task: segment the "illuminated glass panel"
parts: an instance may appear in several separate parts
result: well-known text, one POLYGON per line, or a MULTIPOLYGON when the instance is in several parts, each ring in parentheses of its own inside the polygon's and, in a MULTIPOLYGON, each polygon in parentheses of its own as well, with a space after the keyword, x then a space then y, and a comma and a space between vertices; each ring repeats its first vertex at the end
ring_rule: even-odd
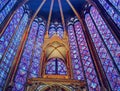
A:
POLYGON ((120 89, 120 76, 117 71, 110 56, 105 47, 105 45, 104 45, 102 40, 99 34, 98 33, 98 32, 89 14, 86 14, 85 16, 85 20, 90 33, 92 39, 96 49, 101 62, 102 66, 104 70, 110 85, 113 91, 119 91, 120 89))
POLYGON ((68 25, 68 35, 69 39, 70 51, 71 58, 73 71, 74 79, 80 80, 84 80, 84 77, 82 67, 80 58, 77 44, 75 36, 74 29, 73 25, 69 24, 71 25, 68 25))
POLYGON ((50 62, 47 63, 46 70, 46 74, 56 74, 56 68, 55 70, 56 66, 55 68, 56 64, 56 62, 55 64, 56 60, 55 62, 56 58, 54 58, 48 61, 50 62))
POLYGON ((11 43, 10 44, 8 49, 5 55, 5 56, 1 62, 0 67, 0 88, 1 90, 3 86, 4 88, 5 82, 7 77, 12 64, 15 56, 20 43, 22 37, 26 26, 28 21, 28 14, 24 14, 24 15, 21 21, 17 31, 13 38, 11 43))
POLYGON ((108 0, 112 3, 110 4, 114 4, 113 5, 120 13, 120 0, 108 0))
POLYGON ((9 0, 0 0, 0 11, 2 9, 9 0))
POLYGON ((61 75, 63 75, 67 74, 67 70, 66 66, 62 60, 61 59, 57 59, 58 61, 57 62, 58 68, 58 72, 57 73, 61 75))
POLYGON ((57 58, 53 58, 49 60, 46 66, 46 74, 48 74, 55 75, 53 74, 58 75, 66 75, 67 73, 66 65, 64 63, 61 59, 57 58))
POLYGON ((29 77, 31 78, 32 77, 38 77, 40 68, 40 62, 42 49, 42 45, 44 40, 45 26, 41 24, 40 26, 39 24, 39 30, 37 35, 37 39, 35 43, 35 45, 33 57, 30 69, 29 77))
POLYGON ((50 27, 49 31, 49 35, 50 39, 55 33, 56 35, 56 29, 55 25, 52 24, 50 27))
POLYGON ((34 47, 34 44, 37 32, 38 27, 38 23, 37 22, 33 22, 31 27, 29 35, 26 43, 25 46, 23 53, 21 58, 20 63, 18 67, 18 68, 15 78, 15 84, 13 90, 14 91, 23 91, 24 89, 24 88, 26 81, 27 77, 26 79, 27 75, 27 73, 30 65, 30 61, 32 56, 32 52, 34 47))
POLYGON ((63 38, 63 35, 64 31, 62 25, 58 25, 57 28, 57 35, 61 38, 63 38))
POLYGON ((17 29, 16 29, 19 23, 24 11, 23 8, 24 7, 20 7, 16 12, 12 19, 5 30, 5 31, 1 37, 0 38, 0 46, 1 44, 0 49, 0 59, 1 59, 8 46, 8 44, 11 42, 9 41, 13 39, 12 38, 17 29))
POLYGON ((75 22, 74 25, 76 34, 79 47, 80 50, 81 58, 83 64, 84 70, 86 77, 89 90, 90 91, 100 91, 100 86, 98 80, 98 79, 94 66, 93 61, 90 54, 87 44, 86 39, 85 39, 83 31, 81 25, 79 21, 75 22))
POLYGON ((119 16, 118 12, 115 11, 106 1, 107 0, 98 0, 104 8, 106 11, 117 25, 120 29, 120 14, 119 16))
POLYGON ((100 33, 104 41, 112 56, 115 61, 116 65, 117 65, 119 70, 120 70, 120 46, 115 39, 111 32, 102 18, 98 12, 95 8, 96 7, 91 7, 90 14, 91 12, 91 15, 93 18, 100 33))
POLYGON ((17 0, 11 0, 6 6, 0 13, 0 25, 2 22, 8 14, 12 8, 15 4, 17 0))

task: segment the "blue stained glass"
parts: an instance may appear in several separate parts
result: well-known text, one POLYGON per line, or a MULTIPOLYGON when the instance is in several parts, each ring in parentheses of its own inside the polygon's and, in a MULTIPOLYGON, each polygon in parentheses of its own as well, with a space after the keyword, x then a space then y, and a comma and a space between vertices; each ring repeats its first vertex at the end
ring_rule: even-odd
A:
POLYGON ((39 28, 37 38, 35 45, 35 47, 32 61, 32 65, 31 65, 29 77, 31 78, 32 77, 38 77, 40 69, 40 63, 42 48, 42 44, 44 40, 45 28, 45 26, 43 25, 39 25, 39 28))
POLYGON ((57 27, 57 35, 61 38, 63 38, 63 35, 64 31, 62 25, 59 24, 57 27))
POLYGON ((21 58, 19 68, 18 66, 19 70, 18 68, 17 73, 15 77, 15 84, 12 91, 17 91, 15 90, 19 91, 23 91, 24 89, 24 88, 26 81, 29 68, 31 57, 32 59, 32 51, 34 47, 34 43, 36 38, 38 27, 38 23, 37 22, 33 22, 31 27, 30 32, 28 36, 27 42, 26 42, 24 50, 21 58), (20 89, 19 87, 18 83, 19 85, 20 83, 20 89), (27 47, 30 46, 32 47, 27 47), (25 66, 25 70, 24 68, 25 66), (22 78, 21 76, 22 74, 22 78))
POLYGON ((58 58, 53 58, 49 60, 46 66, 46 74, 51 75, 49 74, 54 75, 66 75, 67 74, 67 70, 66 66, 62 60, 58 58))
MULTIPOLYGON (((98 12, 95 8, 96 7, 91 7, 91 8, 90 12, 95 22, 102 37, 104 41, 110 52, 112 56, 115 61, 116 65, 117 65, 119 70, 120 70, 120 45, 119 45, 114 37, 111 32, 102 18, 98 12)), ((107 56, 104 54, 102 54, 102 57, 104 58, 107 56)))
POLYGON ((10 11, 17 1, 18 0, 13 0, 9 1, 9 2, 6 6, 0 13, 0 24, 1 24, 10 11))
POLYGON ((49 61, 46 66, 46 74, 55 74, 56 72, 55 65, 56 67, 55 60, 57 59, 54 58, 50 60, 49 61))
POLYGON ((120 13, 120 0, 108 0, 112 3, 110 4, 114 4, 113 5, 120 13))
POLYGON ((102 65, 108 80, 113 91, 118 91, 119 85, 120 87, 120 76, 117 71, 113 63, 111 58, 110 58, 109 54, 106 49, 104 44, 103 43, 103 42, 99 34, 98 33, 98 32, 89 14, 86 14, 85 16, 85 20, 90 33, 92 39, 96 49, 102 65), (101 55, 106 55, 104 57, 101 55), (97 34, 96 35, 96 36, 93 35, 97 34), (115 77, 115 78, 112 77, 116 76, 115 77))
MULTIPOLYGON (((0 45, 1 43, 0 50, 0 59, 1 59, 4 53, 7 48, 10 41, 16 31, 17 31, 16 28, 18 25, 23 14, 23 10, 24 12, 23 7, 20 7, 16 12, 9 24, 5 30, 5 31, 1 37, 0 38, 0 45)), ((16 42, 18 41, 13 41, 16 42)), ((12 52, 12 51, 11 50, 11 52, 12 52)))
MULTIPOLYGON (((115 11, 106 1, 107 0, 98 0, 104 8, 106 11, 117 25, 120 29, 120 14, 119 16, 118 12, 115 11)), ((119 6, 120 6, 120 5, 119 4, 119 6)))
POLYGON ((77 42, 75 38, 75 35, 73 25, 68 25, 68 32, 69 42, 70 48, 70 52, 72 63, 73 72, 74 76, 74 79, 80 80, 84 80, 84 77, 81 63, 78 49, 77 42), (76 65, 80 66, 76 68, 75 67, 76 65), (76 60, 77 60, 77 61, 76 62, 76 60))
POLYGON ((0 11, 2 9, 9 0, 0 0, 0 11))
MULTIPOLYGON (((14 53, 12 54, 8 51, 10 50, 7 50, 4 58, 1 62, 0 67, 0 69, 2 69, 0 72, 1 72, 5 73, 4 74, 3 73, 4 77, 0 77, 2 79, 4 80, 2 81, 6 81, 6 78, 8 74, 9 69, 10 71, 11 64, 12 64, 16 53, 19 45, 20 43, 20 41, 22 37, 26 26, 28 21, 28 14, 24 14, 24 15, 21 21, 17 31, 14 36, 11 43, 10 44, 9 48, 13 49, 14 53), (17 43, 14 44, 14 40, 17 40, 17 43), (10 61, 6 63, 5 62, 4 64, 5 60, 10 61)), ((3 89, 1 88, 5 85, 4 84, 0 84, 0 89, 3 89)))
MULTIPOLYGON (((100 91, 100 86, 96 72, 94 67, 93 60, 92 61, 91 56, 88 48, 87 43, 85 39, 81 24, 80 23, 79 21, 76 21, 74 24, 76 34, 79 47, 81 56, 82 64, 83 62, 84 71, 86 76, 88 87, 90 91, 95 91, 93 90, 97 91, 100 91), (88 69, 85 69, 86 68, 88 69)), ((76 64, 76 66, 75 64, 76 68, 80 67, 76 64)))
POLYGON ((56 29, 55 25, 52 24, 50 27, 50 28, 48 32, 49 32, 49 35, 50 39, 55 33, 56 35, 56 29))

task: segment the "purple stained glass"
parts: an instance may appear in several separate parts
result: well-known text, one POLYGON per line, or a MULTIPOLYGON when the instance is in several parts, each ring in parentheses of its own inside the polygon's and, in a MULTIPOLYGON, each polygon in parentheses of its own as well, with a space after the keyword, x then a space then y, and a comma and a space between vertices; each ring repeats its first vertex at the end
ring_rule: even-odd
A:
MULTIPOLYGON (((120 29, 120 15, 117 13, 119 12, 117 12, 113 9, 114 8, 110 6, 106 1, 107 0, 98 0, 104 8, 106 11, 117 25, 120 29)), ((120 6, 120 5, 119 4, 119 6, 120 6)))
POLYGON ((49 31, 49 35, 50 39, 55 33, 56 35, 56 27, 53 23, 50 27, 49 31))
POLYGON ((50 60, 49 61, 46 66, 46 74, 56 74, 56 68, 55 70, 56 66, 55 68, 56 64, 55 62, 56 58, 54 58, 50 60))
POLYGON ((40 26, 39 24, 39 29, 36 42, 35 45, 33 57, 31 66, 29 75, 30 79, 32 77, 38 77, 39 75, 40 67, 40 63, 42 50, 42 46, 44 39, 45 30, 45 26, 41 24, 40 26))
POLYGON ((38 23, 33 21, 30 31, 29 35, 28 36, 27 42, 26 42, 22 56, 20 62, 17 72, 15 78, 14 82, 15 84, 12 90, 13 91, 24 91, 24 87, 26 82, 27 77, 30 64, 31 59, 32 57, 32 53, 34 46, 35 41, 37 33, 38 25, 38 23))
POLYGON ((13 0, 9 1, 9 2, 6 6, 0 13, 0 24, 1 24, 10 11, 13 7, 17 1, 18 0, 13 0))
POLYGON ((117 43, 116 39, 115 39, 110 30, 107 26, 106 24, 98 12, 95 8, 96 7, 91 7, 90 11, 91 15, 92 16, 99 31, 104 41, 112 56, 119 70, 120 70, 120 47, 119 43, 117 43))
POLYGON ((0 84, 0 89, 4 89, 3 88, 5 84, 4 82, 5 82, 8 75, 8 73, 11 67, 15 56, 20 43, 20 39, 21 40, 26 26, 28 21, 28 14, 25 13, 22 19, 21 18, 20 26, 19 24, 18 29, 13 38, 10 44, 9 43, 9 47, 5 54, 5 56, 2 60, 0 66, 0 80, 4 81, 2 82, 4 83, 0 84))
POLYGON ((66 75, 67 74, 67 70, 66 66, 62 60, 60 59, 56 59, 59 61, 57 62, 58 68, 58 74, 62 75, 66 75))
POLYGON ((64 31, 62 25, 59 24, 57 27, 57 35, 61 38, 63 38, 63 35, 64 31))
POLYGON ((53 58, 49 60, 46 66, 46 74, 53 75, 66 75, 67 73, 66 65, 64 63, 61 59, 57 58, 53 58))
POLYGON ((81 56, 81 58, 83 65, 85 73, 85 74, 87 81, 88 87, 90 91, 100 91, 100 86, 96 72, 94 66, 93 61, 90 54, 87 44, 86 39, 85 39, 81 24, 80 23, 79 21, 75 22, 74 25, 76 34, 79 47, 81 56))
POLYGON ((68 25, 68 35, 69 39, 70 51, 71 58, 73 71, 74 77, 74 79, 80 80, 84 80, 84 77, 81 63, 80 58, 79 52, 78 49, 77 42, 75 36, 74 29, 73 25, 69 24, 71 25, 68 25))
POLYGON ((98 33, 98 32, 89 14, 86 14, 85 16, 85 20, 88 28, 89 30, 89 34, 90 32, 91 37, 96 49, 102 65, 105 73, 112 89, 114 91, 118 91, 119 88, 120 90, 120 76, 117 71, 115 66, 114 65, 110 56, 105 47, 105 45, 104 45, 102 40, 99 34, 98 33))
POLYGON ((9 0, 0 0, 0 11, 2 9, 9 0))
MULTIPOLYGON (((9 24, 5 30, 5 32, 3 34, 0 38, 0 45, 1 43, 0 50, 0 59, 1 59, 8 46, 8 44, 10 43, 10 39, 11 41, 13 36, 14 36, 14 33, 18 30, 16 29, 19 23, 21 18, 22 18, 23 12, 24 12, 23 7, 20 7, 16 12, 9 24)), ((11 52, 12 52, 12 51, 11 50, 11 52)))

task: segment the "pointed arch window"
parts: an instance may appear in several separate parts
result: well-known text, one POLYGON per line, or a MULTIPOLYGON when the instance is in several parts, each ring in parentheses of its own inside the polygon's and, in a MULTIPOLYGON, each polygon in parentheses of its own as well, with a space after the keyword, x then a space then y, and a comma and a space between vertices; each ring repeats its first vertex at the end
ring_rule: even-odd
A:
POLYGON ((60 23, 57 27, 57 35, 61 38, 63 38, 63 34, 64 32, 63 28, 61 24, 60 23))
POLYGON ((90 52, 88 48, 87 44, 83 31, 82 27, 80 23, 76 17, 75 20, 74 26, 77 39, 79 50, 80 50, 81 60, 82 61, 85 74, 88 86, 89 91, 93 91, 93 90, 97 91, 101 91, 100 88, 99 80, 97 75, 93 61, 91 57, 90 52), (92 78, 93 77, 95 78, 92 78))
POLYGON ((13 91, 24 91, 27 78, 38 77, 39 77, 40 65, 40 60, 41 56, 42 48, 41 49, 42 45, 45 31, 45 24, 42 19, 42 22, 41 19, 35 19, 32 24, 31 27, 26 43, 24 47, 23 53, 21 57, 17 72, 16 73, 15 79, 14 80, 15 84, 13 88, 13 91))
POLYGON ((29 68, 30 62, 32 55, 32 53, 35 41, 35 38, 37 34, 38 24, 37 22, 33 22, 28 36, 27 42, 26 42, 24 50, 22 56, 20 60, 20 64, 19 64, 18 68, 15 78, 14 82, 15 80, 15 84, 13 90, 13 91, 20 90, 18 91, 23 91, 24 89, 24 85, 26 82, 27 76, 28 74, 27 73, 29 68))
POLYGON ((49 60, 46 66, 46 74, 51 75, 49 74, 54 75, 66 75, 67 74, 67 70, 66 66, 62 60, 58 58, 53 58, 49 60))
POLYGON ((56 27, 53 23, 50 27, 49 32, 48 30, 49 34, 49 38, 51 38, 55 33, 56 35, 56 27))
POLYGON ((90 12, 91 15, 98 29, 101 36, 105 43, 113 58, 120 72, 120 46, 118 42, 117 42, 115 38, 106 24, 102 18, 97 10, 97 9, 94 8, 96 7, 91 7, 90 12))
POLYGON ((18 48, 23 35, 28 21, 28 13, 24 13, 24 14, 21 20, 16 32, 13 37, 9 45, 9 47, 6 51, 3 58, 2 58, 0 66, 0 89, 4 89, 3 88, 5 84, 5 82, 7 78, 8 74, 13 63, 14 58, 16 54, 18 48))
MULTIPOLYGON (((3 11, 0 11, 0 24, 1 24, 10 11, 13 7, 17 1, 18 0, 10 0, 6 6, 1 10, 3 11)), ((1 2, 1 4, 0 5, 4 5, 5 3, 6 2, 1 2), (2 3, 3 3, 4 4, 2 4, 2 3)), ((8 0, 3 0, 6 1, 8 0)), ((0 6, 2 7, 4 6, 0 6)))
POLYGON ((17 29, 20 23, 20 21, 23 15, 24 11, 23 6, 19 8, 14 15, 12 19, 8 25, 4 32, 0 38, 0 44, 1 42, 0 51, 0 60, 3 56, 3 55, 7 48, 14 35, 18 30, 17 29))
POLYGON ((84 78, 82 66, 79 53, 77 43, 75 36, 74 29, 72 22, 69 22, 68 25, 68 35, 69 39, 70 51, 71 59, 72 63, 71 61, 72 65, 73 72, 74 78, 74 79, 79 80, 84 80, 84 78))
MULTIPOLYGON (((106 75, 107 79, 108 80, 110 85, 112 89, 112 90, 117 91, 119 89, 120 83, 116 81, 119 80, 120 78, 120 77, 116 68, 113 63, 113 59, 112 61, 111 57, 108 52, 104 44, 104 42, 103 42, 99 33, 97 30, 98 27, 95 26, 93 21, 90 15, 91 14, 86 14, 85 17, 85 21, 86 23, 90 34, 93 42, 94 44, 99 57, 103 68, 106 75), (114 85, 115 84, 117 85, 114 85)), ((99 13, 98 15, 95 16, 98 17, 99 13)), ((97 18, 98 20, 100 19, 98 18, 97 18)))

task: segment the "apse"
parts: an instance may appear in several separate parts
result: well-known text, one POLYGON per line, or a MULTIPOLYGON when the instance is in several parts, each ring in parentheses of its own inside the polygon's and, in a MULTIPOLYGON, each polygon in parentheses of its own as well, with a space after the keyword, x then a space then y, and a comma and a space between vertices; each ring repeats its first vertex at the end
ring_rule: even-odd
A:
POLYGON ((120 91, 120 0, 0 0, 0 91, 120 91))

